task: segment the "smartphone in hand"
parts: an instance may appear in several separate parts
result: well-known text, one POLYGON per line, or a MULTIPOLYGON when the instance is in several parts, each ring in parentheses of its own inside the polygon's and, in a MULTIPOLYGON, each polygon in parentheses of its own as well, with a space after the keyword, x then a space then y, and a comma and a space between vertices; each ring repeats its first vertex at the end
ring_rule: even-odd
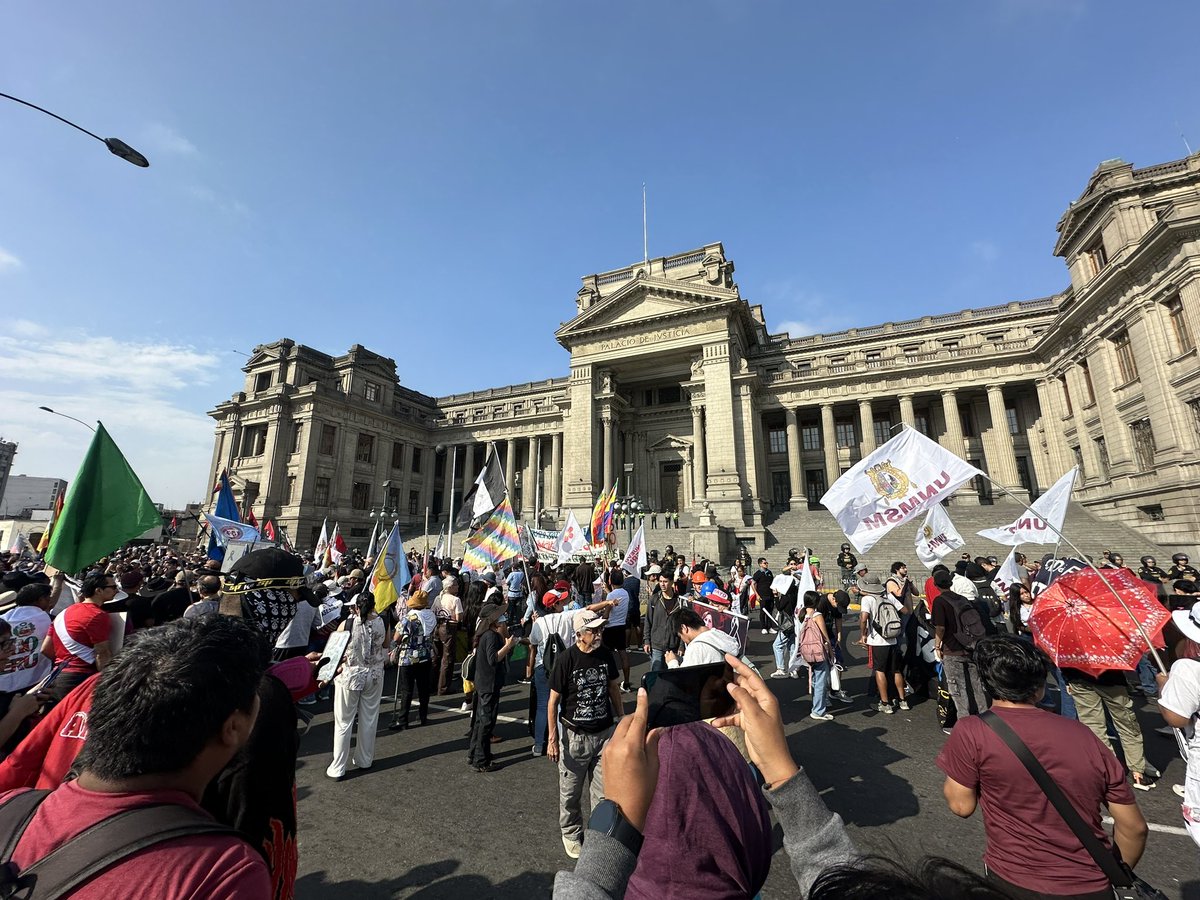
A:
POLYGON ((735 680, 735 674, 726 661, 712 664, 672 668, 667 670, 647 673, 642 677, 642 685, 648 693, 648 728, 667 727, 728 715, 732 712, 735 704, 726 686, 735 680))

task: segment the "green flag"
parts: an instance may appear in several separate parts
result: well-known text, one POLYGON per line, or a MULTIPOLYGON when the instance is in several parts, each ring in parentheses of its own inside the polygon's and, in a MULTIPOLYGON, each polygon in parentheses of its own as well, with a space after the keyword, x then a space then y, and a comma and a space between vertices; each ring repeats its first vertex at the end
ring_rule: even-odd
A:
POLYGON ((64 572, 76 573, 153 527, 161 524, 161 517, 139 479, 102 424, 97 423, 97 429, 79 470, 72 482, 45 555, 45 562, 64 572))

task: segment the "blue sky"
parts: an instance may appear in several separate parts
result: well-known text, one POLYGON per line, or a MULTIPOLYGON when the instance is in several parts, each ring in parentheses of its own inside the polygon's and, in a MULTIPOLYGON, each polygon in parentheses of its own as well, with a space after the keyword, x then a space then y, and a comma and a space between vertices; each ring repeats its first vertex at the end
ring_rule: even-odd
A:
POLYGON ((37 3, 11 2, 0 38, 0 88, 128 142, 150 157, 151 169, 138 170, 62 124, 0 99, 0 298, 9 314, 0 329, 0 434, 21 444, 14 471, 72 478, 87 436, 80 427, 36 410, 43 403, 85 419, 101 417, 158 500, 177 504, 204 494, 212 431, 205 412, 241 386, 239 351, 285 336, 337 354, 357 342, 396 358, 402 383, 434 395, 565 374, 569 359, 551 335, 573 312, 579 276, 632 262, 641 256, 641 183, 648 182, 650 254, 661 255, 723 240, 744 296, 763 305, 773 330, 826 330, 1041 296, 1066 286, 1065 267, 1051 255, 1057 219, 1101 160, 1120 156, 1142 167, 1185 155, 1180 130, 1200 147, 1192 40, 1200 15, 1195 3, 1156 3, 1151 28, 1130 20, 1128 4, 1046 0, 912 3, 554 2, 37 3))

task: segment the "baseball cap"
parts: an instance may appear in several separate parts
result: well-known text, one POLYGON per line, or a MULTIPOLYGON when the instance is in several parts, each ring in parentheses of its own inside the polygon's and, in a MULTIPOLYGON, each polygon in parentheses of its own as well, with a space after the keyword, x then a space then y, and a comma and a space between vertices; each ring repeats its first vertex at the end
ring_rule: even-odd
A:
POLYGON ((605 619, 594 612, 589 610, 580 610, 575 613, 573 617, 573 630, 577 633, 589 629, 605 627, 605 619))
POLYGON ((661 574, 661 567, 657 565, 651 565, 646 571, 646 576, 653 576, 661 574))
POLYGON ((360 568, 356 568, 349 573, 349 577, 354 579, 365 580, 365 574, 364 570, 360 568))

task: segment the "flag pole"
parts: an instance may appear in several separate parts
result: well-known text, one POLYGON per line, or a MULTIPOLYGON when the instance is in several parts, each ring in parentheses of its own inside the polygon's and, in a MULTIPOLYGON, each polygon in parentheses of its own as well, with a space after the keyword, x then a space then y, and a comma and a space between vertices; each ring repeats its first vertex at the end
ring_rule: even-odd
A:
POLYGON ((1161 672, 1166 672, 1167 668, 1142 625, 1116 589, 1099 568, 1055 525, 1032 509, 1032 507, 1017 495, 984 473, 982 477, 1002 493, 1014 500, 1034 516, 1045 522, 1047 526, 1062 542, 1067 544, 1087 566, 1096 573, 1133 622, 1138 633, 1145 641, 1149 650, 1161 672))
POLYGON ((456 475, 457 463, 457 455, 458 445, 454 444, 452 452, 451 470, 450 481, 450 497, 448 509, 447 534, 447 539, 446 552, 450 553, 450 549, 452 546, 452 540, 454 524, 454 484, 456 475))

